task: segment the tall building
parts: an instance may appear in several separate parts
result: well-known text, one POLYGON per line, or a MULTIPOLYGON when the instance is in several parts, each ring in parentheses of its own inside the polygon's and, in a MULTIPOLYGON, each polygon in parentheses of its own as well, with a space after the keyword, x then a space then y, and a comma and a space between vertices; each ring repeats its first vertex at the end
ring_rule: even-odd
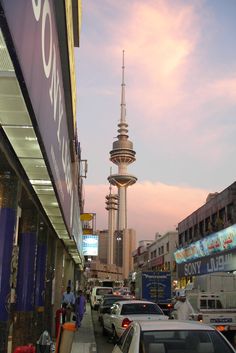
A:
MULTIPOLYGON (((110 152, 110 160, 118 166, 118 174, 111 174, 108 178, 109 184, 116 186, 118 190, 118 200, 117 221, 115 234, 113 228, 114 222, 110 217, 114 217, 115 211, 111 212, 111 206, 108 210, 110 219, 109 220, 109 254, 114 254, 113 253, 113 248, 115 251, 115 257, 114 261, 117 266, 121 266, 123 271, 123 277, 127 278, 132 267, 133 261, 131 254, 135 247, 135 231, 132 229, 128 229, 127 224, 127 188, 132 185, 137 181, 136 177, 128 173, 127 169, 128 165, 134 162, 136 153, 133 149, 133 143, 128 138, 128 125, 126 121, 125 85, 124 78, 124 52, 123 50, 122 63, 122 73, 121 96, 121 113, 120 120, 118 124, 118 132, 117 139, 113 144, 113 148, 110 152)), ((113 202, 110 194, 108 201, 113 202)), ((108 258, 112 261, 112 255, 108 258)))
POLYGON ((118 166, 118 174, 111 174, 108 178, 110 183, 118 188, 118 215, 117 230, 122 231, 127 228, 127 188, 132 185, 137 181, 136 177, 128 173, 127 166, 135 161, 135 155, 136 153, 133 149, 133 144, 128 138, 128 125, 126 121, 126 111, 125 94, 124 71, 124 50, 123 53, 122 67, 121 102, 121 114, 120 121, 118 124, 118 131, 117 140, 113 142, 113 148, 110 152, 110 160, 118 166))

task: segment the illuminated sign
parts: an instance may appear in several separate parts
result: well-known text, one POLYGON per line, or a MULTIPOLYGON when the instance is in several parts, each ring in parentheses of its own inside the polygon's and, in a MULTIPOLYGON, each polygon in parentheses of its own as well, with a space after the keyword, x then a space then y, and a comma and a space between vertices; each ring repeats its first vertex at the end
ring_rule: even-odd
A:
POLYGON ((219 231, 211 235, 197 241, 184 248, 177 250, 174 254, 175 260, 177 264, 179 264, 195 260, 200 258, 218 253, 236 248, 236 224, 229 227, 219 231))
MULTIPOLYGON (((51 0, 46 0, 42 1, 36 0, 1 0, 1 3, 13 43, 14 47, 14 52, 19 62, 23 80, 26 86, 30 100, 30 113, 33 122, 40 134, 40 139, 43 145, 44 156, 48 163, 51 172, 61 208, 68 230, 71 236, 73 224, 73 207, 80 207, 74 201, 75 190, 72 170, 70 150, 70 141, 68 129, 68 123, 71 117, 66 114, 61 62, 58 39, 57 25, 54 11, 55 9, 55 1, 51 0), (16 22, 16 18, 21 19, 16 22)), ((80 232, 77 228, 76 232, 80 232)))
POLYGON ((82 247, 83 255, 86 256, 97 256, 98 254, 98 236, 96 235, 83 235, 82 238, 82 247))
POLYGON ((185 263, 178 264, 177 269, 178 277, 184 277, 195 276, 217 272, 225 272, 232 271, 236 270, 236 253, 234 249, 234 253, 231 249, 230 251, 223 252, 220 254, 216 254, 185 263))

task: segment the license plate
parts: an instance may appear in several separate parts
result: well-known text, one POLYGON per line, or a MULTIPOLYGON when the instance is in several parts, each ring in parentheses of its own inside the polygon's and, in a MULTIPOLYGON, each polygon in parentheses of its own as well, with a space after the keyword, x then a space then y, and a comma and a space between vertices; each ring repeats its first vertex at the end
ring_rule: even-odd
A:
POLYGON ((209 320, 211 321, 209 322, 214 323, 231 323, 233 321, 232 318, 213 318, 209 320))

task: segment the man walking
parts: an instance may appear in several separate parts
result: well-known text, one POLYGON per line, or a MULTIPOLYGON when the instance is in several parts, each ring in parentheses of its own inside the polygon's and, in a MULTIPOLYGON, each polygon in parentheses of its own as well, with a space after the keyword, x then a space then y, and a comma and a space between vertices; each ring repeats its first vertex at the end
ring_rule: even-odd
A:
POLYGON ((74 293, 72 291, 71 293, 71 288, 72 287, 68 286, 66 292, 63 293, 62 300, 62 306, 65 310, 65 314, 63 316, 63 322, 68 321, 70 321, 71 313, 74 309, 75 299, 74 293))

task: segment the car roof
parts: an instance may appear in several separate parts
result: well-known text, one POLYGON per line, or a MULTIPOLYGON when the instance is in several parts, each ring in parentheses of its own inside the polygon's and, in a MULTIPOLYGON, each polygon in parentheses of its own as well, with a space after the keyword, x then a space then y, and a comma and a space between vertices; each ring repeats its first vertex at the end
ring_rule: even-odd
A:
POLYGON ((119 300, 119 303, 123 305, 124 304, 151 304, 156 305, 158 304, 149 301, 139 300, 127 300, 129 301, 125 300, 119 300))
POLYGON ((192 321, 171 320, 161 321, 160 321, 141 320, 133 323, 140 326, 142 331, 147 331, 158 330, 156 331, 165 330, 209 330, 214 331, 216 330, 212 327, 198 322, 192 321))
POLYGON ((103 300, 117 298, 117 301, 121 299, 125 299, 124 298, 123 296, 115 295, 104 295, 103 298, 103 300))

